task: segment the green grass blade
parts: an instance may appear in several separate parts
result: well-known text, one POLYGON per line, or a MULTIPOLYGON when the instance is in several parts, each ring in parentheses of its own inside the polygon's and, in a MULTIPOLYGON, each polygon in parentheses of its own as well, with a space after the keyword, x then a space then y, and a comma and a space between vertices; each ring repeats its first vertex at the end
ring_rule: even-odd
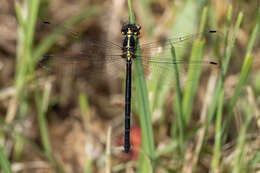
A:
POLYGON ((219 172, 219 166, 221 154, 221 139, 222 129, 221 125, 222 123, 223 109, 224 103, 223 105, 224 91, 222 88, 221 94, 219 99, 217 115, 216 120, 215 140, 214 147, 214 151, 212 160, 211 164, 212 172, 219 172))
POLYGON ((203 137, 201 142, 202 142, 198 149, 199 155, 201 154, 201 151, 204 147, 204 142, 206 141, 208 129, 213 119, 215 114, 215 110, 221 93, 223 89, 223 80, 225 73, 226 73, 230 58, 231 57, 232 49, 234 45, 236 38, 237 33, 241 23, 243 16, 243 15, 241 12, 239 15, 236 22, 235 27, 234 34, 233 32, 231 44, 228 47, 228 37, 231 25, 232 7, 229 7, 227 18, 228 24, 226 31, 225 38, 225 47, 224 49, 228 51, 225 51, 224 57, 221 68, 221 76, 217 83, 217 84, 208 112, 205 127, 203 130, 203 137))
POLYGON ((86 163, 84 173, 92 173, 93 172, 92 169, 92 159, 88 157, 86 163))
MULTIPOLYGON (((87 95, 85 93, 81 92, 79 95, 79 105, 81 112, 82 119, 83 119, 85 123, 92 123, 90 122, 91 118, 90 105, 89 106, 87 95)), ((93 172, 92 167, 92 160, 91 155, 90 157, 88 153, 86 156, 86 161, 84 171, 84 173, 91 173, 93 172)))
POLYGON ((25 5, 27 6, 23 7, 27 9, 27 13, 21 13, 22 9, 18 2, 16 2, 15 7, 17 15, 19 25, 18 28, 18 38, 17 45, 18 49, 17 58, 17 66, 15 80, 16 93, 13 99, 13 103, 18 103, 17 105, 13 104, 14 106, 10 109, 12 109, 16 110, 14 113, 12 113, 8 112, 7 117, 9 123, 13 120, 17 110, 20 110, 20 117, 27 114, 26 113, 24 108, 29 107, 26 101, 25 97, 27 97, 27 91, 26 86, 28 82, 28 76, 33 75, 33 71, 34 67, 31 63, 32 57, 31 58, 32 52, 33 38, 34 36, 35 24, 37 16, 39 6, 39 2, 38 0, 32 1, 33 0, 28 0, 25 5))
POLYGON ((15 9, 18 23, 21 28, 23 28, 24 31, 25 28, 24 21, 22 16, 20 4, 17 2, 15 2, 15 9))
POLYGON ((254 168, 254 167, 258 166, 256 165, 260 163, 260 151, 256 152, 258 153, 255 153, 254 157, 248 162, 247 166, 247 170, 255 169, 254 168))
MULTIPOLYGON (((242 22, 243 17, 243 13, 241 12, 240 12, 236 21, 236 22, 233 35, 232 36, 231 42, 227 48, 226 46, 227 50, 227 51, 225 55, 223 56, 225 56, 222 63, 223 63, 223 68, 222 68, 224 76, 226 74, 228 67, 229 62, 231 57, 232 52, 236 39, 237 34, 239 30, 241 22, 242 22)), ((227 34, 226 37, 228 37, 227 34)), ((229 32, 228 30, 227 32, 229 32)))
POLYGON ((255 85, 255 91, 258 96, 260 93, 260 71, 259 71, 256 76, 255 85))
MULTIPOLYGON (((152 123, 150 113, 148 97, 147 92, 146 84, 144 76, 144 72, 143 67, 141 61, 136 60, 138 61, 134 61, 134 65, 135 69, 134 75, 136 90, 136 94, 138 106, 138 110, 139 118, 141 126, 142 134, 142 150, 145 152, 146 156, 147 154, 152 161, 154 157, 154 140, 153 136, 152 123)), ((143 172, 150 172, 150 166, 146 165, 151 163, 147 163, 146 159, 145 158, 139 160, 139 169, 143 172)), ((141 56, 139 44, 138 42, 137 56, 141 56)), ((138 153, 142 155, 144 154, 138 153)))
POLYGON ((135 16, 133 7, 132 0, 128 0, 128 7, 129 11, 128 9, 129 13, 129 23, 131 24, 135 24, 135 16))
MULTIPOLYGON (((6 116, 6 119, 8 123, 12 122, 17 115, 20 118, 25 118, 30 107, 27 99, 28 97, 28 76, 33 76, 34 74, 33 70, 34 68, 31 63, 32 57, 31 58, 32 53, 33 37, 34 39, 35 22, 37 17, 39 5, 39 0, 31 1, 33 0, 29 0, 24 3, 24 6, 21 6, 17 1, 15 4, 15 9, 17 14, 18 22, 18 27, 17 50, 17 62, 15 78, 15 94, 13 97, 9 107, 9 110, 6 116)), ((22 156, 23 150, 23 142, 18 135, 15 138, 14 152, 13 153, 14 159, 18 159, 22 156)))
MULTIPOLYGON (((188 75, 187 79, 188 81, 185 87, 183 94, 183 104, 182 102, 183 117, 185 124, 188 124, 192 110, 193 100, 196 93, 197 88, 199 83, 200 74, 201 74, 202 67, 200 66, 197 68, 192 68, 192 64, 190 64, 188 70, 188 75)), ((202 41, 202 34, 200 34, 198 39, 194 42, 192 50, 191 55, 190 61, 195 61, 193 62, 200 61, 201 61, 203 57, 205 41, 202 41)), ((201 20, 200 29, 200 33, 203 33, 207 17, 207 13, 208 9, 206 6, 203 10, 201 20)))
POLYGON ((85 120, 85 122, 90 122, 91 116, 90 111, 90 107, 88 101, 87 95, 85 93, 81 92, 79 95, 79 104, 81 112, 81 117, 82 115, 83 120, 85 120))
POLYGON ((9 162, 7 158, 1 145, 0 146, 0 162, 1 168, 4 173, 12 173, 11 167, 9 162))
MULTIPOLYGON (((142 64, 142 62, 137 60, 135 61, 134 62, 134 69, 135 67, 134 75, 136 90, 136 94, 138 106, 138 110, 139 118, 141 126, 142 134, 142 149, 144 153, 140 152, 139 153, 139 161, 138 170, 145 173, 149 173, 153 170, 150 170, 150 164, 145 157, 148 156, 152 161, 154 157, 154 141, 152 127, 152 123, 150 113, 146 84, 144 76, 144 72, 142 64)), ((135 21, 134 12, 132 6, 132 1, 128 0, 129 11, 130 17, 130 23, 134 25, 135 21)), ((139 42, 137 39, 137 53, 136 51, 137 57, 141 55, 139 42)), ((153 164, 152 162, 152 166, 153 168, 153 164)))
MULTIPOLYGON (((160 115, 164 115, 164 105, 166 97, 169 96, 170 91, 174 85, 172 79, 174 78, 173 76, 174 72, 170 70, 160 71, 158 74, 158 70, 153 70, 155 71, 151 71, 150 78, 148 82, 149 102, 150 100, 151 111, 152 115, 153 115, 155 111, 160 113, 160 115), (151 92, 151 96, 150 98, 150 94, 151 92)), ((175 34, 181 32, 182 34, 193 33, 195 32, 197 27, 199 3, 195 3, 194 1, 189 1, 180 11, 175 21, 172 25, 170 31, 170 37, 177 37, 179 36, 175 34)), ((183 49, 178 49, 178 47, 175 47, 176 55, 177 60, 181 60, 187 50, 183 51, 183 49)), ((170 51, 166 51, 164 56, 170 56, 171 52, 170 51)))
POLYGON ((38 120, 40 131, 42 141, 45 153, 46 153, 50 161, 52 160, 52 153, 50 139, 49 141, 48 126, 46 116, 46 111, 47 113, 49 103, 51 88, 51 84, 49 83, 47 83, 44 90, 43 95, 42 97, 36 97, 37 104, 38 110, 38 120))
POLYGON ((239 96, 243 86, 245 85, 246 81, 248 75, 252 65, 253 57, 252 55, 248 55, 245 59, 243 64, 239 78, 239 80, 234 92, 228 105, 228 111, 227 118, 224 124, 224 130, 226 129, 232 118, 232 116, 233 108, 239 96))
POLYGON ((229 109, 232 113, 232 110, 238 98, 242 88, 243 87, 245 83, 250 70, 252 65, 253 57, 252 55, 248 55, 245 59, 242 67, 241 72, 239 79, 239 81, 237 85, 233 94, 229 103, 229 109))
MULTIPOLYGON (((207 123, 206 131, 213 118, 215 111, 216 105, 218 100, 217 100, 220 93, 223 88, 222 89, 223 84, 223 80, 221 79, 217 82, 216 91, 211 102, 211 104, 209 108, 209 114, 208 112, 209 117, 207 123)), ((227 61, 226 58, 225 58, 227 53, 228 45, 228 38, 231 26, 232 14, 232 6, 230 6, 228 10, 227 19, 227 26, 225 34, 224 43, 224 58, 226 59, 222 59, 222 60, 227 61)), ((221 72, 224 76, 223 64, 221 64, 221 72)), ((232 35, 235 36, 237 35, 232 35)))
MULTIPOLYGON (((184 132, 182 108, 182 93, 180 84, 179 73, 178 65, 175 63, 173 63, 173 67, 174 75, 175 79, 176 89, 174 105, 173 107, 175 108, 174 110, 177 115, 177 120, 179 135, 179 142, 180 152, 183 158, 184 154, 184 132)), ((172 44, 171 50, 171 54, 173 59, 173 62, 176 62, 176 58, 175 49, 172 44)), ((173 121, 172 125, 175 124, 173 121)))
POLYGON ((200 32, 199 39, 202 39, 205 26, 207 18, 208 12, 208 7, 204 7, 203 9, 201 18, 200 23, 200 32))
MULTIPOLYGON (((33 38, 34 36, 35 24, 37 17, 39 5, 39 0, 28 0, 26 4, 27 9, 27 15, 23 16, 22 15, 21 10, 22 12, 21 7, 18 3, 15 4, 15 8, 17 13, 17 17, 20 25, 19 27, 18 38, 18 48, 17 59, 18 61, 17 66, 17 70, 15 78, 16 94, 16 99, 18 99, 19 100, 21 96, 25 97, 26 93, 26 91, 22 89, 25 88, 27 81, 27 73, 32 74, 34 67, 31 63, 32 57, 31 58, 32 52, 33 38)), ((21 103, 20 106, 24 106, 24 103, 21 103)))
MULTIPOLYGON (((228 21, 228 25, 226 30, 225 39, 225 45, 224 50, 226 50, 224 56, 222 63, 221 70, 222 75, 225 76, 226 72, 227 72, 228 66, 232 52, 235 42, 237 34, 238 31, 243 17, 243 13, 240 12, 238 17, 236 21, 235 27, 231 42, 228 47, 228 37, 231 25, 231 19, 232 11, 232 7, 229 7, 227 19, 228 21)), ((220 78, 218 81, 215 92, 212 99, 211 104, 209 108, 208 115, 208 117, 206 125, 206 132, 207 132, 209 125, 210 125, 215 113, 216 106, 222 89, 223 84, 223 80, 220 78)), ((205 138, 207 134, 205 133, 204 139, 205 138)))
POLYGON ((232 18, 232 13, 233 9, 231 5, 228 10, 227 19, 227 25, 225 34, 224 43, 224 56, 226 56, 228 48, 228 38, 230 33, 232 18))
POLYGON ((246 55, 241 71, 238 83, 232 96, 228 105, 228 110, 227 119, 224 125, 224 129, 226 129, 232 118, 232 116, 233 108, 240 94, 242 88, 245 84, 246 80, 251 68, 254 56, 252 55, 251 54, 252 48, 253 48, 257 33, 259 32, 260 14, 260 9, 258 12, 257 19, 258 19, 252 33, 247 49, 246 55))
POLYGON ((40 95, 38 91, 35 95, 38 111, 38 115, 37 117, 40 130, 41 139, 44 151, 44 153, 47 157, 49 161, 49 163, 52 167, 52 172, 56 172, 55 171, 63 173, 64 172, 64 168, 57 162, 53 156, 50 139, 49 137, 48 126, 46 115, 48 108, 51 91, 51 85, 50 83, 46 83, 42 97, 40 95))
MULTIPOLYGON (((192 110, 194 97, 196 93, 197 88, 199 83, 200 74, 201 74, 202 67, 200 66, 197 68, 196 69, 192 68, 192 63, 189 67, 187 80, 188 80, 187 84, 185 86, 183 97, 183 115, 185 124, 188 124, 189 122, 192 110)), ((200 29, 200 34, 198 39, 194 42, 191 55, 190 61, 194 61, 194 62, 198 61, 198 62, 202 60, 203 58, 205 43, 202 39, 202 34, 204 30, 207 17, 208 8, 206 7, 204 7, 201 18, 200 29)))
POLYGON ((39 7, 39 0, 28 0, 27 6, 28 10, 29 13, 28 18, 26 25, 26 32, 27 30, 26 35, 27 33, 26 40, 26 47, 30 50, 32 50, 32 46, 34 41, 34 36, 35 26, 37 19, 39 7))
POLYGON ((246 117, 244 124, 239 132, 238 141, 235 152, 236 154, 234 160, 233 170, 232 173, 238 173, 243 172, 242 169, 243 169, 245 165, 242 163, 246 163, 244 161, 246 153, 248 149, 245 148, 246 138, 246 133, 249 125, 253 116, 252 105, 249 104, 248 107, 247 113, 245 119, 246 117))
MULTIPOLYGON (((39 8, 39 0, 28 0, 26 6, 28 14, 25 18, 26 18, 23 32, 24 32, 25 39, 24 40, 24 55, 22 60, 23 62, 21 67, 20 65, 20 67, 24 73, 18 73, 24 76, 26 76, 28 72, 28 74, 34 74, 34 66, 32 58, 32 54, 34 39, 35 25, 37 20, 39 8)), ((25 82, 21 82, 25 84, 27 83, 25 82)))
POLYGON ((259 31, 260 23, 260 8, 259 6, 258 13, 258 14, 256 18, 256 24, 254 28, 251 36, 250 39, 247 49, 246 56, 250 54, 251 54, 252 50, 254 46, 255 40, 259 31))
MULTIPOLYGON (((184 123, 187 124, 189 123, 190 116, 192 111, 193 100, 196 93, 197 88, 199 83, 200 73, 201 75, 202 66, 199 66, 196 68, 193 67, 193 64, 190 64, 188 69, 187 82, 184 89, 183 97, 183 101, 182 106, 184 123)), ((194 42, 191 55, 190 61, 195 61, 193 62, 200 61, 204 58, 203 57, 205 42, 199 39, 194 42)))

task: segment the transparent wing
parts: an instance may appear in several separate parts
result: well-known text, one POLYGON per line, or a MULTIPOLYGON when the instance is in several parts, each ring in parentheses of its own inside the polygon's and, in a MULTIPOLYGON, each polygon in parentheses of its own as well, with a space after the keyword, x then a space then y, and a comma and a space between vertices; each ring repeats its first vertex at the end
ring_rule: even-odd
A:
POLYGON ((155 42, 145 43, 140 45, 141 56, 137 56, 136 60, 139 60, 143 62, 144 67, 149 66, 150 70, 148 71, 156 71, 156 73, 162 73, 166 71, 170 71, 175 68, 174 64, 178 64, 179 69, 181 73, 190 69, 196 69, 200 70, 201 68, 206 69, 214 69, 219 70, 220 62, 214 58, 206 58, 199 60, 189 60, 189 58, 183 58, 183 55, 190 55, 187 57, 190 57, 192 50, 192 46, 195 40, 204 40, 206 45, 208 46, 211 39, 215 39, 216 37, 221 36, 221 33, 217 33, 217 31, 209 31, 205 32, 185 35, 184 36, 176 37, 155 42), (171 52, 173 46, 176 52, 176 57, 177 58, 173 59, 171 52))
MULTIPOLYGON (((62 44, 58 44, 58 49, 65 49, 67 53, 68 51, 69 50, 78 54, 78 55, 81 54, 81 60, 84 56, 85 57, 89 59, 94 59, 94 57, 98 57, 107 55, 111 58, 113 58, 109 55, 115 55, 113 57, 118 58, 117 55, 121 55, 122 53, 122 49, 121 45, 114 42, 109 41, 105 39, 105 36, 99 36, 102 38, 98 38, 95 36, 87 35, 89 36, 84 36, 77 32, 65 27, 65 26, 53 24, 48 21, 44 21, 37 25, 39 25, 37 31, 38 29, 40 33, 42 32, 46 34, 49 33, 49 34, 54 33, 58 33, 61 35, 65 35, 66 37, 67 42, 68 42, 76 45, 73 47, 69 48, 68 44, 64 43, 64 39, 63 37, 63 42, 62 44), (107 53, 105 52, 108 51, 107 53)), ((62 54, 65 57, 72 56, 70 55, 62 54)), ((98 59, 94 60, 98 62, 98 59)))
POLYGON ((211 71, 213 70, 219 72, 220 68, 220 62, 214 58, 207 58, 209 59, 204 58, 206 59, 196 61, 182 60, 175 60, 171 59, 162 61, 153 60, 149 59, 147 62, 147 59, 136 59, 133 61, 138 61, 142 63, 147 79, 149 79, 149 76, 154 74, 159 75, 166 75, 173 76, 175 68, 178 68, 179 74, 183 76, 187 74, 188 70, 192 70, 195 74, 198 71, 211 71))
POLYGON ((160 54, 160 58, 162 58, 163 55, 164 57, 167 58, 170 56, 165 57, 165 55, 164 55, 161 54, 161 53, 171 49, 172 45, 173 47, 174 45, 175 49, 180 49, 181 51, 190 52, 191 47, 195 40, 199 39, 202 40, 206 40, 215 39, 215 38, 220 36, 221 38, 221 33, 218 32, 214 30, 209 30, 209 31, 191 34, 175 37, 158 41, 154 42, 140 44, 141 53, 143 58, 147 58, 156 57, 156 55, 160 54))
MULTIPOLYGON (((77 41, 75 47, 71 47, 70 50, 60 54, 50 54, 43 56, 40 62, 39 61, 40 66, 48 70, 55 69, 62 73, 63 68, 68 68, 72 69, 74 75, 77 74, 77 71, 83 71, 88 74, 93 74, 96 76, 101 73, 109 73, 106 68, 108 64, 110 71, 119 71, 118 66, 121 72, 125 64, 125 60, 121 57, 122 53, 122 47, 118 44, 104 39, 88 38, 81 37, 78 33, 68 29, 64 28, 61 29, 66 29, 69 34, 77 41)), ((219 62, 213 59, 206 59, 199 61, 177 60, 173 61, 172 56, 169 52, 172 46, 177 47, 181 47, 185 52, 190 52, 190 47, 194 40, 200 37, 212 37, 216 35, 216 31, 208 31, 208 32, 192 34, 187 35, 164 40, 155 42, 145 43, 140 45, 141 52, 141 56, 137 56, 135 60, 141 61, 146 72, 156 71, 160 73, 174 68, 173 64, 179 64, 181 71, 188 68, 195 68, 203 66, 206 66, 215 68, 219 66, 219 62)), ((43 24, 51 25, 48 21, 43 24)), ((58 27, 60 26, 52 25, 52 27, 58 27)))
POLYGON ((176 46, 177 44, 181 44, 190 42, 191 43, 196 39, 201 38, 212 37, 217 35, 221 35, 215 30, 208 30, 208 31, 196 33, 179 36, 171 38, 163 39, 159 41, 152 42, 140 44, 140 46, 143 51, 148 50, 150 50, 152 48, 157 48, 159 46, 173 45, 176 46))
POLYGON ((44 22, 40 22, 38 30, 43 32, 54 33, 66 34, 69 38, 67 39, 70 45, 62 44, 58 44, 58 48, 54 52, 62 52, 54 54, 50 52, 42 57, 41 57, 39 62, 39 66, 49 72, 56 73, 61 73, 65 70, 63 68, 70 69, 71 73, 74 77, 82 71, 89 75, 97 76, 102 74, 100 73, 108 73, 106 66, 110 64, 114 64, 116 66, 113 68, 109 68, 109 71, 118 71, 118 66, 122 66, 124 64, 124 60, 121 58, 122 50, 119 44, 109 41, 104 38, 90 37, 82 37, 79 33, 72 30, 64 26, 52 24, 51 22, 46 21, 44 22))
POLYGON ((95 58, 91 56, 88 57, 87 55, 83 54, 71 54, 71 57, 67 54, 63 55, 63 54, 59 55, 45 55, 39 63, 39 66, 45 71, 49 73, 57 75, 61 75, 66 71, 70 71, 70 75, 74 78, 77 78, 81 76, 92 78, 94 77, 96 78, 100 78, 101 76, 108 75, 113 75, 109 77, 115 78, 119 77, 119 74, 124 71, 125 63, 124 59, 120 58, 122 57, 115 58, 115 56, 110 57, 108 56, 104 56, 95 58))

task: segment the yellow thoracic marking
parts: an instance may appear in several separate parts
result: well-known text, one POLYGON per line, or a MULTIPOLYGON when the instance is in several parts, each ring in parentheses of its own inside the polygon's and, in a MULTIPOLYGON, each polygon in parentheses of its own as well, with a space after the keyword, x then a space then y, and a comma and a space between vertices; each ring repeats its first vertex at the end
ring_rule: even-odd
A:
POLYGON ((127 55, 127 60, 131 60, 130 46, 130 39, 132 35, 133 32, 132 32, 130 28, 128 28, 127 36, 128 40, 127 39, 127 44, 126 49, 127 47, 127 52, 126 57, 127 55))
POLYGON ((127 50, 127 59, 130 60, 131 58, 131 54, 129 50, 127 50))
POLYGON ((127 34, 132 34, 132 32, 130 28, 128 28, 128 30, 127 34))
POLYGON ((130 35, 128 35, 127 46, 127 48, 130 48, 130 35))

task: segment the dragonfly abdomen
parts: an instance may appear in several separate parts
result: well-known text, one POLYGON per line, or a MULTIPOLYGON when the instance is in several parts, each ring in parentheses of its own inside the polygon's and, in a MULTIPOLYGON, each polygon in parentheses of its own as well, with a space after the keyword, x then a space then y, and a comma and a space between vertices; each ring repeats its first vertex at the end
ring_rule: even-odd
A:
POLYGON ((125 100, 125 131, 124 146, 124 150, 126 153, 129 152, 131 146, 130 141, 130 125, 131 105, 131 76, 132 70, 131 72, 132 66, 132 59, 136 58, 135 52, 136 54, 136 41, 135 37, 139 37, 138 36, 140 32, 139 31, 141 28, 136 25, 132 24, 127 24, 123 26, 121 30, 122 35, 125 36, 123 43, 123 49, 122 47, 123 52, 122 57, 127 60, 126 61, 126 81, 125 100))

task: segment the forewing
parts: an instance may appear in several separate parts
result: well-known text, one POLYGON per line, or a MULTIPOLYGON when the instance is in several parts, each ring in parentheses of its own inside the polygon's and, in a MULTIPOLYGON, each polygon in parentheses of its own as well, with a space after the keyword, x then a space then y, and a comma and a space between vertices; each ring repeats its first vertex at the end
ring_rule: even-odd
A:
POLYGON ((191 54, 193 42, 196 40, 203 40, 203 36, 205 41, 207 37, 213 37, 216 33, 210 30, 209 32, 193 34, 188 35, 160 41, 148 43, 141 44, 141 56, 137 56, 135 60, 141 61, 145 70, 145 71, 148 76, 161 75, 164 77, 166 76, 170 76, 170 79, 174 79, 174 69, 178 68, 179 75, 184 77, 180 79, 185 78, 185 75, 188 70, 191 70, 195 72, 202 69, 202 72, 206 72, 214 69, 215 70, 219 71, 220 62, 214 58, 205 58, 202 60, 190 61, 189 58, 191 54), (171 51, 174 46, 176 56, 174 60, 173 56, 171 51))
POLYGON ((162 56, 166 56, 165 58, 169 58, 169 55, 164 54, 164 55, 162 53, 170 50, 173 45, 175 49, 183 54, 183 52, 190 52, 193 42, 197 39, 203 39, 207 40, 214 39, 217 37, 221 36, 221 33, 217 33, 219 32, 209 30, 209 31, 191 34, 170 38, 148 43, 144 43, 140 45, 142 57, 143 59, 145 58, 149 58, 153 57, 153 58, 160 54, 160 58, 162 58, 162 56))

